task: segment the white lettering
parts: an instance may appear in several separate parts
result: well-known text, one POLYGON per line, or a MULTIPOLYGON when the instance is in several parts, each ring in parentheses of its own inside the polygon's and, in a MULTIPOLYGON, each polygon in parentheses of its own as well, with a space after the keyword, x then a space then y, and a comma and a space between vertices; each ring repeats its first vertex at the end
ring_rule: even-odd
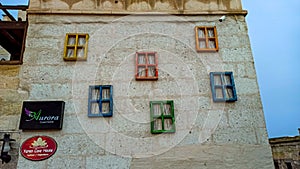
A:
POLYGON ((23 152, 26 153, 33 153, 33 150, 28 150, 24 149, 23 152))
POLYGON ((40 121, 49 120, 59 120, 59 116, 43 116, 39 118, 40 121))

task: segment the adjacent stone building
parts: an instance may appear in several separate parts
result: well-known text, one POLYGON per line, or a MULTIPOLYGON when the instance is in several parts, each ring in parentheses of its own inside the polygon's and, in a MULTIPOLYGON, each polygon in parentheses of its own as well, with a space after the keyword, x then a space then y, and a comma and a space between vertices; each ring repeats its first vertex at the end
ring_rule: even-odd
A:
POLYGON ((270 138, 269 141, 270 144, 272 149, 273 158, 275 166, 275 169, 299 169, 300 167, 300 127, 299 130, 299 134, 298 136, 290 137, 286 137, 270 138))
MULTIPOLYGON (((216 168, 245 169, 257 168, 264 169, 274 168, 264 117, 245 18, 247 11, 242 10, 241 0, 83 0, 30 0, 27 12, 28 25, 25 49, 21 65, 0 65, 1 77, 0 101, 1 107, 0 123, 2 134, 10 132, 11 138, 16 139, 11 150, 12 159, 10 163, 2 164, 1 167, 13 166, 19 168, 193 168, 216 169, 216 168), (62 130, 19 130, 19 125, 23 101, 61 101, 65 102, 62 130), (34 136, 49 136, 57 142, 57 150, 50 158, 40 161, 32 161, 25 158, 20 154, 21 143, 34 136)), ((39 110, 26 111, 28 116, 32 113, 38 113, 39 110)))

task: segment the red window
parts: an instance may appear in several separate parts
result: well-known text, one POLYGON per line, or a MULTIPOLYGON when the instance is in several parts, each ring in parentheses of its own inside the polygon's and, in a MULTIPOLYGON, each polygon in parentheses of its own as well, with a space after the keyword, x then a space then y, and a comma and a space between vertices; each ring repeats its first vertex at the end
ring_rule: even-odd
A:
POLYGON ((158 60, 157 53, 155 52, 136 52, 136 80, 157 80, 158 78, 158 60))

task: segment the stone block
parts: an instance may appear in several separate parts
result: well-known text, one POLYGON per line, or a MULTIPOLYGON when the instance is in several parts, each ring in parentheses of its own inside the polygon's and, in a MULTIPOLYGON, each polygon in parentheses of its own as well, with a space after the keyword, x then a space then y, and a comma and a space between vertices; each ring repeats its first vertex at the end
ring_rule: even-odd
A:
POLYGON ((109 155, 105 155, 107 156, 102 156, 94 157, 96 156, 87 157, 86 160, 86 168, 100 169, 104 168, 117 169, 125 169, 130 168, 130 166, 131 158, 121 157, 122 156, 109 155))
POLYGON ((19 114, 17 115, 10 115, 0 116, 0 126, 1 130, 6 131, 14 131, 18 130, 19 126, 19 116, 20 118, 19 114))
POLYGON ((0 85, 0 89, 13 89, 17 90, 19 87, 19 83, 20 81, 18 77, 13 77, 15 78, 3 76, 1 77, 0 75, 1 80, 0 85))
POLYGON ((101 147, 91 140, 87 134, 83 133, 79 134, 67 134, 59 136, 59 140, 58 138, 55 139, 58 145, 59 145, 57 150, 56 155, 57 157, 62 156, 95 156, 104 155, 104 151, 101 147))
POLYGON ((263 112, 261 109, 257 108, 255 109, 235 109, 230 109, 228 110, 229 124, 230 126, 235 128, 246 127, 250 128, 261 127, 261 128, 265 127, 264 117, 263 112))
POLYGON ((0 71, 0 75, 6 77, 17 77, 19 76, 20 66, 18 65, 16 66, 12 65, 14 66, 10 65, 1 65, 0 71))
POLYGON ((226 127, 228 128, 217 128, 213 134, 213 142, 216 144, 257 144, 257 141, 254 128, 242 127, 244 128, 230 128, 226 127))
POLYGON ((238 96, 244 94, 257 94, 259 90, 258 87, 257 81, 256 79, 244 78, 235 78, 234 80, 236 88, 236 91, 238 96))
POLYGON ((31 168, 46 169, 49 167, 47 165, 48 161, 46 160, 33 162, 24 158, 23 156, 19 156, 17 168, 31 168))
POLYGON ((248 62, 246 63, 241 63, 237 64, 237 71, 236 71, 238 75, 238 77, 245 78, 256 78, 256 72, 254 67, 254 63, 252 62, 248 62))
POLYGON ((0 89, 0 96, 1 100, 8 102, 17 102, 25 100, 28 98, 28 92, 20 90, 15 90, 9 89, 9 90, 4 89, 0 89))
POLYGON ((78 116, 74 115, 72 116, 68 115, 64 115, 63 124, 63 133, 66 134, 73 134, 84 133, 84 131, 79 120, 78 121, 78 116))
POLYGON ((223 59, 223 61, 228 62, 253 62, 253 60, 252 53, 250 47, 243 47, 227 48, 220 46, 219 45, 220 50, 219 51, 220 54, 223 59))
POLYGON ((55 154, 50 158, 49 159, 47 163, 47 169, 65 169, 69 168, 76 169, 80 169, 85 168, 85 159, 84 157, 72 156, 56 156, 55 154))
POLYGON ((64 83, 69 82, 73 80, 74 72, 75 74, 74 67, 71 65, 64 65, 66 66, 60 65, 62 66, 54 65, 43 65, 39 66, 35 65, 36 66, 27 65, 29 66, 24 66, 22 70, 22 83, 64 83))
POLYGON ((27 38, 26 43, 26 48, 29 47, 35 47, 37 49, 41 49, 41 48, 45 49, 49 49, 49 48, 53 50, 61 50, 60 46, 61 40, 61 38, 49 38, 45 37, 41 38, 36 38, 30 37, 32 38, 27 38))
POLYGON ((15 115, 19 115, 21 111, 22 103, 22 101, 14 102, 5 102, 1 101, 0 103, 0 107, 1 113, 0 118, 2 115, 3 119, 5 116, 15 115))
POLYGON ((60 51, 54 51, 51 49, 38 49, 31 47, 26 48, 25 53, 24 51, 23 63, 24 65, 28 65, 28 67, 33 67, 39 65, 47 64, 48 65, 56 65, 63 64, 63 52, 64 48, 62 44, 60 51))
POLYGON ((52 99, 61 100, 68 99, 72 98, 72 89, 71 85, 66 83, 64 84, 52 83, 54 84, 32 84, 31 86, 31 90, 30 94, 29 99, 34 100, 45 99, 49 100, 52 99))

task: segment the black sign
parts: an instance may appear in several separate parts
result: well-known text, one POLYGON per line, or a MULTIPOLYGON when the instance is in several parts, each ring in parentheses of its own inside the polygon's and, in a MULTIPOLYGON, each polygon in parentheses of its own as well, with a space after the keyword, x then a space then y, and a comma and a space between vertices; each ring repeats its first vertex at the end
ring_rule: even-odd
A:
POLYGON ((62 129, 63 119, 65 101, 24 101, 23 103, 20 124, 19 129, 28 130, 35 130, 54 129, 62 129))

